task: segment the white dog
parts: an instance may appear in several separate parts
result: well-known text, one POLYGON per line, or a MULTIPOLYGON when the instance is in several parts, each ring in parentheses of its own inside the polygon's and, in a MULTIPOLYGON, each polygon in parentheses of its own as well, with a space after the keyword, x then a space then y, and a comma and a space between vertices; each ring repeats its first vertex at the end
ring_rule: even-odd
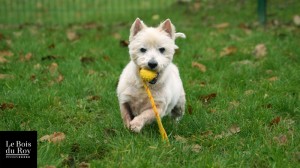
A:
POLYGON ((172 62, 173 56, 177 47, 174 40, 178 37, 186 38, 184 34, 175 32, 175 28, 169 19, 168 19, 155 28, 146 26, 139 18, 137 18, 130 29, 129 46, 129 51, 131 60, 124 69, 120 77, 117 89, 117 93, 120 107, 121 115, 125 126, 135 132, 140 132, 143 126, 155 120, 155 114, 152 109, 151 103, 143 86, 142 81, 139 75, 139 69, 144 68, 156 71, 159 75, 148 84, 154 98, 154 99, 161 118, 170 114, 176 121, 182 117, 184 113, 186 99, 181 79, 180 78, 178 69, 172 62))

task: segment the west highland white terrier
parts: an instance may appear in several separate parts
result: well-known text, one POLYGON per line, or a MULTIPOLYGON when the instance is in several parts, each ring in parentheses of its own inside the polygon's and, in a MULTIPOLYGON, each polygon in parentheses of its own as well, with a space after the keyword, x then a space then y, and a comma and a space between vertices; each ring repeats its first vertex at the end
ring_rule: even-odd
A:
POLYGON ((138 17, 131 27, 129 41, 129 52, 131 60, 124 69, 120 77, 117 89, 117 93, 120 107, 121 115, 125 126, 135 132, 140 132, 144 125, 153 122, 155 119, 155 115, 139 74, 139 69, 147 69, 158 72, 158 76, 148 83, 161 118, 162 117, 169 115, 177 121, 183 116, 186 102, 185 93, 178 69, 172 62, 175 51, 178 47, 175 43, 175 39, 178 37, 186 38, 184 34, 175 32, 175 28, 169 19, 166 20, 157 27, 147 27, 138 17))

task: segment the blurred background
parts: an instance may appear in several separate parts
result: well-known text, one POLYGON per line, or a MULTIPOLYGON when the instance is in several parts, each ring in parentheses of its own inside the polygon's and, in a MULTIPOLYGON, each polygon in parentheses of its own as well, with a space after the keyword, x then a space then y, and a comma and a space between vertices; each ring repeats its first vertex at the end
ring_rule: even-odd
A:
POLYGON ((143 16, 144 17, 159 13, 168 11, 168 13, 173 11, 168 10, 178 1, 174 0, 163 0, 165 1, 157 0, 146 1, 132 0, 129 1, 125 0, 85 0, 87 1, 79 0, 1 0, 0 11, 0 23, 7 24, 21 24, 28 23, 43 24, 47 25, 76 23, 89 22, 109 22, 117 20, 125 20, 129 18, 134 18, 138 16, 143 16))
MULTIPOLYGON (((239 24, 242 22, 259 22, 263 24, 267 23, 278 24, 285 22, 284 24, 293 22, 292 18, 300 3, 296 0, 274 0, 270 1, 264 0, 191 0, 150 0, 148 1, 134 0, 49 0, 0 0, 0 25, 26 25, 31 24, 49 26, 79 24, 98 25, 105 25, 117 22, 130 23, 137 17, 148 20, 149 25, 168 18, 172 20, 189 23, 189 26, 210 26, 216 24, 216 22, 223 22, 229 19, 231 23, 239 24)), ((299 23, 299 18, 295 18, 297 19, 299 23)))
MULTIPOLYGON (((254 0, 250 1, 242 0, 195 0, 151 0, 147 1, 133 0, 85 0, 87 1, 79 0, 0 0, 0 24, 39 24, 48 25, 81 23, 94 22, 103 22, 108 23, 113 21, 132 20, 137 17, 157 19, 160 17, 166 18, 167 17, 171 17, 177 14, 174 10, 182 10, 186 13, 191 13, 195 14, 204 12, 210 9, 214 9, 217 12, 222 12, 222 10, 218 10, 218 7, 223 8, 222 4, 225 5, 236 6, 237 11, 232 11, 238 14, 239 10, 250 9, 249 11, 254 17, 258 17, 258 4, 262 4, 260 10, 263 16, 263 11, 266 6, 266 0, 254 0)), ((273 0, 268 3, 269 9, 275 9, 277 14, 285 10, 298 1, 290 0, 286 1, 282 0, 273 0)), ((273 10, 270 15, 274 15, 273 10)), ((239 17, 237 14, 235 17, 239 17)))

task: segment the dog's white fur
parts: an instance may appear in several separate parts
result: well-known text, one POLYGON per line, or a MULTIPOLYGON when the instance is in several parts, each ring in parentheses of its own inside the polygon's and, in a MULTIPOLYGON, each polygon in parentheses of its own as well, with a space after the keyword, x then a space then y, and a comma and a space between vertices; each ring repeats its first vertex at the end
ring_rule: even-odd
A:
POLYGON ((121 115, 125 126, 135 132, 140 132, 140 131, 144 125, 150 123, 155 120, 155 115, 153 111, 148 97, 143 86, 142 81, 139 75, 139 70, 142 68, 151 69, 157 71, 159 74, 156 84, 148 84, 154 98, 154 99, 161 118, 169 114, 176 120, 180 119, 184 113, 185 103, 185 94, 179 74, 178 68, 172 63, 173 56, 177 47, 174 40, 178 37, 186 38, 184 34, 175 32, 175 28, 169 19, 168 19, 155 28, 146 26, 138 17, 130 29, 129 46, 129 51, 131 60, 124 69, 120 77, 117 89, 117 93, 120 107, 121 115), (149 67, 149 61, 153 61, 157 62, 157 66, 154 68, 149 67), (146 49, 146 51, 142 53, 141 48, 146 49), (164 52, 160 52, 160 48, 164 48, 164 52))

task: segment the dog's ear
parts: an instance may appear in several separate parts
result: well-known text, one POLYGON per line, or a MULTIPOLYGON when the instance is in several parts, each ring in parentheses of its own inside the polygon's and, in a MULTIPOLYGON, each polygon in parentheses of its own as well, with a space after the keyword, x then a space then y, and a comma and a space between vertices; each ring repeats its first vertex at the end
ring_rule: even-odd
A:
POLYGON ((131 41, 132 38, 140 31, 146 27, 147 27, 143 22, 143 21, 138 18, 137 18, 133 24, 132 25, 130 31, 130 35, 129 40, 131 41))
POLYGON ((173 24, 172 24, 170 19, 165 20, 163 23, 162 22, 159 26, 159 28, 164 31, 174 40, 175 40, 175 28, 173 24))

